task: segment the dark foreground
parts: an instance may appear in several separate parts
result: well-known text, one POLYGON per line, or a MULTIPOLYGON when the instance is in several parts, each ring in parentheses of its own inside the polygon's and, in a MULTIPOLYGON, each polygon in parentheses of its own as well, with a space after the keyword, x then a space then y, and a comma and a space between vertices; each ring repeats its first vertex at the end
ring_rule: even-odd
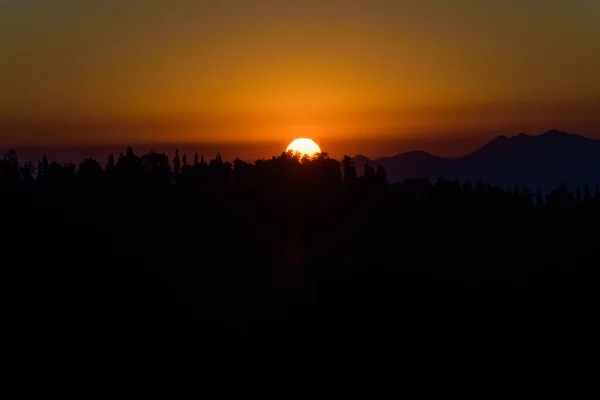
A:
POLYGON ((399 392, 460 389, 485 394, 526 386, 571 388, 594 383, 598 372, 598 223, 600 219, 600 198, 585 191, 571 194, 559 188, 548 198, 538 198, 521 189, 505 192, 484 186, 414 180, 391 186, 386 183, 384 171, 368 171, 359 180, 346 160, 342 177, 337 162, 324 158, 304 164, 282 157, 259 165, 211 163, 171 167, 130 154, 100 170, 81 165, 78 172, 56 168, 34 181, 21 174, 18 185, 5 161, 3 174, 1 264, 1 352, 3 388, 24 397, 177 397, 181 394, 275 393, 284 398, 306 391, 314 395, 333 388, 334 394, 383 391, 399 392))

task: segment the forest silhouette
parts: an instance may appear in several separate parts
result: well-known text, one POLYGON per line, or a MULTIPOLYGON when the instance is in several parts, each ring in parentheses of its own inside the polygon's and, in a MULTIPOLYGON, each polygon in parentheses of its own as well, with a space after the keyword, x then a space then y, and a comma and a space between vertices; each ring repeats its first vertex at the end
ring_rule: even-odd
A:
POLYGON ((150 153, 139 156, 131 149, 102 163, 93 159, 65 165, 47 160, 20 163, 16 151, 9 151, 0 162, 0 202, 2 209, 2 361, 5 379, 23 396, 77 395, 82 396, 144 396, 277 389, 284 395, 329 384, 346 390, 421 387, 485 387, 488 392, 524 384, 578 384, 593 381, 597 373, 598 343, 597 307, 598 303, 597 227, 600 220, 599 187, 579 187, 571 193, 563 184, 545 196, 535 188, 515 187, 507 191, 484 183, 414 178, 390 185, 384 167, 357 170, 348 156, 336 161, 324 153, 310 159, 289 153, 252 163, 178 154, 150 153))

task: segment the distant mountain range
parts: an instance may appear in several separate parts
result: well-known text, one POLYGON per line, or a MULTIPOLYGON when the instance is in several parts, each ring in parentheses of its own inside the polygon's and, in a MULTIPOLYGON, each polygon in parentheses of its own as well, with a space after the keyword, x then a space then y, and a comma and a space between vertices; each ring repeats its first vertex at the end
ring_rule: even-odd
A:
POLYGON ((462 157, 453 159, 438 157, 423 151, 415 151, 373 160, 358 154, 353 160, 358 172, 362 173, 365 163, 374 166, 381 165, 385 168, 390 182, 398 182, 407 178, 418 177, 456 179, 463 181, 482 182, 507 188, 515 185, 526 186, 532 189, 552 190, 561 182, 571 188, 578 185, 594 185, 600 182, 600 140, 593 140, 585 137, 556 130, 551 130, 543 134, 536 136, 521 134, 512 137, 500 136, 472 153, 462 157))

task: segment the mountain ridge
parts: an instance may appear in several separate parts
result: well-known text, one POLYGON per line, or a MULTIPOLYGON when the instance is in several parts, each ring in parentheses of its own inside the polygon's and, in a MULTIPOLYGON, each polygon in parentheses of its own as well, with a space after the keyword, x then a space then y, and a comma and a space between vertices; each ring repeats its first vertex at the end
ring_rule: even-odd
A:
POLYGON ((418 150, 398 154, 394 156, 371 159, 363 155, 358 155, 352 158, 360 175, 366 163, 373 166, 381 165, 386 169, 390 182, 395 183, 407 178, 422 177, 432 179, 438 178, 479 181, 503 187, 511 187, 517 185, 549 190, 561 183, 571 187, 579 185, 600 183, 600 141, 556 129, 552 129, 539 135, 531 135, 522 133, 509 137, 500 135, 472 152, 457 158, 448 158, 436 156, 426 151, 418 150))

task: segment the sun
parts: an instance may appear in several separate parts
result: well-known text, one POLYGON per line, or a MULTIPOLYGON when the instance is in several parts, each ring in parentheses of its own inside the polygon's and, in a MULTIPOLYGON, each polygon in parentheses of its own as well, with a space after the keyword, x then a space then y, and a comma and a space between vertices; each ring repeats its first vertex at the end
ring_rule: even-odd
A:
POLYGON ((308 138, 297 138, 287 147, 286 152, 293 151, 294 153, 298 152, 301 153, 301 156, 307 155, 312 158, 316 153, 321 153, 321 150, 317 143, 312 140, 308 138))

